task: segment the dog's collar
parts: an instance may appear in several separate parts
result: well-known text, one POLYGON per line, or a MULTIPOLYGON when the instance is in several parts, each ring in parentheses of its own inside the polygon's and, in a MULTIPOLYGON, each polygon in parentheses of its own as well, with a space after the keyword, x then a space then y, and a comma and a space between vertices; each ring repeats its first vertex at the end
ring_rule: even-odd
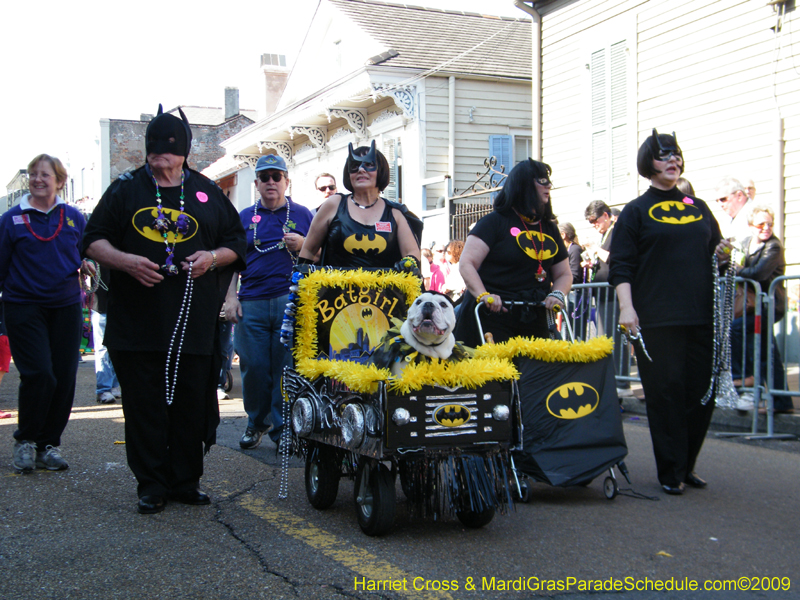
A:
POLYGON ((435 347, 439 346, 445 342, 449 338, 446 338, 440 342, 435 344, 428 344, 422 343, 417 337, 416 341, 422 345, 426 347, 435 347))
MULTIPOLYGON (((435 347, 440 345, 447 341, 447 338, 441 342, 434 344, 426 344, 422 342, 416 337, 416 342, 426 347, 435 347)), ((389 343, 396 343, 400 341, 405 341, 402 335, 398 335, 393 338, 389 343)), ((413 348, 414 347, 409 344, 409 347, 413 348)))

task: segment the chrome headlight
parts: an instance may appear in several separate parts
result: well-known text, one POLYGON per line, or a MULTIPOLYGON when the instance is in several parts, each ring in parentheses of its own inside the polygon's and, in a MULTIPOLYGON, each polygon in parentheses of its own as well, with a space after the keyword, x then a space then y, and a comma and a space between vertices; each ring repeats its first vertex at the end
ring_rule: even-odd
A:
POLYGON ((355 449, 359 447, 363 444, 365 432, 365 423, 363 407, 359 404, 348 404, 344 409, 341 421, 341 430, 343 440, 348 448, 355 449))
POLYGON ((508 406, 504 405, 496 405, 492 410, 492 418, 498 421, 508 421, 510 414, 510 410, 508 406))
POLYGON ((315 413, 314 406, 311 400, 304 397, 299 397, 295 402, 292 408, 291 421, 292 428, 296 435, 303 437, 307 436, 314 430, 315 422, 315 413))
POLYGON ((398 426, 407 425, 410 421, 410 412, 406 409, 401 407, 395 410, 392 416, 392 421, 398 426))

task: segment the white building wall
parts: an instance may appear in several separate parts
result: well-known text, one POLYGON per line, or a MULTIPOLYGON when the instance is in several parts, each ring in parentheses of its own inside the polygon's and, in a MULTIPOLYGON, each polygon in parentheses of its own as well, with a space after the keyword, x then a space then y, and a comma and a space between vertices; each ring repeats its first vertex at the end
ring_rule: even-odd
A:
MULTIPOLYGON (((590 176, 591 149, 586 130, 587 49, 600 38, 630 33, 630 55, 635 71, 630 91, 635 113, 635 135, 628 146, 635 184, 629 199, 647 188, 648 182, 635 174, 635 151, 656 126, 662 133, 675 131, 686 158, 686 174, 699 196, 714 205, 716 183, 727 174, 756 181, 758 201, 775 205, 778 195, 776 173, 783 159, 786 196, 785 244, 787 261, 793 270, 800 268, 800 81, 796 57, 800 52, 800 41, 786 33, 800 27, 795 10, 788 14, 776 40, 776 12, 765 3, 745 0, 697 0, 675 3, 634 0, 562 1, 542 8, 543 136, 543 159, 554 167, 554 208, 562 221, 571 221, 587 241, 593 234, 583 218, 583 209, 594 198, 586 183, 590 176), (779 113, 784 120, 785 158, 777 153, 776 122, 779 113)), ((625 202, 617 197, 611 204, 625 202)))
MULTIPOLYGON (((455 89, 455 169, 453 185, 456 190, 464 190, 475 182, 476 174, 485 170, 484 161, 489 155, 489 135, 509 135, 523 131, 530 137, 531 119, 531 87, 528 81, 513 82, 466 79, 457 79, 455 89)), ((449 87, 447 78, 428 78, 426 82, 426 177, 448 174, 449 124, 448 104, 449 87)), ((445 184, 428 185, 429 206, 437 197, 446 195, 445 184)), ((507 173, 514 165, 506 165, 507 173)))

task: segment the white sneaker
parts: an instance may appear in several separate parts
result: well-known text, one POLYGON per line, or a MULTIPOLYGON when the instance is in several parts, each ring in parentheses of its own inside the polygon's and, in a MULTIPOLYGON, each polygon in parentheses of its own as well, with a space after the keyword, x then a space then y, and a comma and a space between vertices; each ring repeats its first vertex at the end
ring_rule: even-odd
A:
POLYGON ((36 446, 35 442, 23 441, 14 443, 13 460, 12 464, 17 471, 25 473, 30 473, 35 469, 36 463, 36 446))
POLYGON ((60 454, 59 449, 48 444, 45 451, 37 451, 35 464, 37 468, 42 468, 53 471, 64 470, 68 469, 68 464, 60 454))
POLYGON ((744 393, 739 396, 737 402, 736 409, 742 411, 752 411, 754 408, 754 399, 753 394, 749 393, 744 393))
POLYGON ((101 404, 110 404, 115 403, 116 399, 114 395, 110 392, 104 392, 97 395, 97 402, 101 404))
POLYGON ((110 390, 115 399, 120 400, 122 395, 121 392, 121 388, 119 387, 114 387, 110 390))
POLYGON ((229 399, 230 397, 223 389, 218 387, 217 390, 217 395, 218 401, 229 399))

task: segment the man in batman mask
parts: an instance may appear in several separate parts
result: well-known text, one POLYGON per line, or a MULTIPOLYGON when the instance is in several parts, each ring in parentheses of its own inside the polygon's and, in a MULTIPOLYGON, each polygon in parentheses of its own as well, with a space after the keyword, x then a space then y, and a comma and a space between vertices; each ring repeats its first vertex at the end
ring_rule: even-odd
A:
POLYGON ((236 210, 217 185, 187 165, 192 135, 187 119, 179 108, 180 118, 159 109, 158 114, 148 125, 146 133, 146 165, 123 175, 109 186, 91 217, 83 242, 85 254, 112 270, 105 341, 123 391, 127 460, 138 482, 138 512, 147 514, 163 511, 168 498, 186 504, 209 504, 210 498, 198 488, 203 469, 203 455, 215 441, 219 415, 216 392, 220 363, 217 317, 233 269, 244 268, 245 234, 236 210))

